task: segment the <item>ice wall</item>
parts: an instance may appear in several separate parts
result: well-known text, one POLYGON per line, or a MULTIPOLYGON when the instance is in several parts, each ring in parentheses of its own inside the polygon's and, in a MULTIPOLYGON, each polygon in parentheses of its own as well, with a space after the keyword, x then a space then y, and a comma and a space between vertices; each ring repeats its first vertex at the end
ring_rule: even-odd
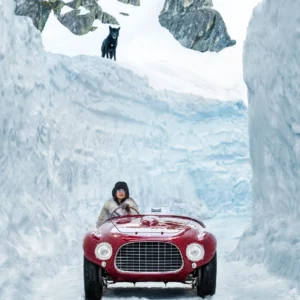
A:
POLYGON ((279 275, 299 281, 300 277, 300 179, 299 175, 300 165, 300 104, 299 99, 300 83, 299 79, 300 71, 300 33, 299 2, 295 0, 280 1, 266 0, 256 8, 249 27, 244 56, 244 77, 248 87, 249 103, 250 148, 253 171, 253 224, 246 233, 239 246, 239 253, 248 256, 254 262, 265 262, 269 269, 279 275))
POLYGON ((0 0, 0 203, 0 232, 1 236, 0 259, 0 299, 31 299, 33 289, 38 288, 37 278, 54 276, 62 266, 77 263, 82 259, 81 241, 87 228, 94 225, 102 204, 110 197, 113 184, 119 180, 127 180, 132 195, 140 205, 170 205, 173 211, 201 218, 221 213, 246 213, 250 203, 250 169, 248 160, 247 113, 243 102, 223 102, 167 92, 157 92, 150 88, 146 80, 110 61, 84 56, 73 58, 45 53, 42 47, 40 33, 34 28, 30 19, 13 15, 13 0, 0 0))

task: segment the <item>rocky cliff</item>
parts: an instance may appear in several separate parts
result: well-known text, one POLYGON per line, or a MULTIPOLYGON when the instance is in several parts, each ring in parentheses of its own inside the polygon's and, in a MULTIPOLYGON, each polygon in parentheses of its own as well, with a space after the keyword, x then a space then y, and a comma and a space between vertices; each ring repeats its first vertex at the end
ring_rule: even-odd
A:
POLYGON ((220 13, 213 9, 212 8, 213 4, 211 0, 167 0, 159 17, 160 24, 169 30, 172 34, 184 47, 203 52, 209 51, 214 52, 218 52, 227 47, 235 45, 236 41, 231 39, 227 31, 225 23, 220 13))

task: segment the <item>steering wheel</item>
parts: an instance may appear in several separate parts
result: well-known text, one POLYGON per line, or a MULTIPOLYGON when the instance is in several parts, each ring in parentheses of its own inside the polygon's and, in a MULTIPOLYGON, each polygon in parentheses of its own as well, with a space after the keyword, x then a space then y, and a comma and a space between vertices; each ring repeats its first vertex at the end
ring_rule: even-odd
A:
MULTIPOLYGON (((115 212, 119 209, 121 209, 121 207, 118 207, 114 209, 114 211, 110 214, 110 218, 112 218, 115 213, 117 216, 121 216, 115 212)), ((140 215, 139 211, 135 208, 131 206, 129 206, 129 209, 131 209, 135 211, 138 215, 140 215)))

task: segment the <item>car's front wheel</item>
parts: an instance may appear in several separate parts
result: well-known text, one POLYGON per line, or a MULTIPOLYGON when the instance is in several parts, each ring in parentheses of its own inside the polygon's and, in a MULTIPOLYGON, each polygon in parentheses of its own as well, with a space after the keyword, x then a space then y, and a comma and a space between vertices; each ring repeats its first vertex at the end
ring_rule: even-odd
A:
POLYGON ((84 277, 85 299, 88 300, 100 300, 102 297, 103 289, 102 268, 94 264, 84 257, 84 277))
POLYGON ((215 254, 211 261, 197 270, 197 295, 203 298, 206 296, 210 296, 215 294, 216 287, 217 269, 217 253, 215 253, 215 254))

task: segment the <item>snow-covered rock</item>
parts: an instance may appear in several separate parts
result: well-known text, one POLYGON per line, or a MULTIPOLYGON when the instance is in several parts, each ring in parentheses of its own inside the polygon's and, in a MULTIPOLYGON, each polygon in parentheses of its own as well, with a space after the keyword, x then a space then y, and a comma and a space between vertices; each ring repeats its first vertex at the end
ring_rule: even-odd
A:
POLYGON ((236 41, 231 39, 228 33, 224 20, 219 12, 211 8, 213 4, 211 0, 165 0, 164 6, 159 16, 159 20, 161 25, 169 30, 176 39, 185 47, 201 52, 211 51, 214 52, 218 52, 227 47, 235 45, 236 41))
POLYGON ((88 33, 96 29, 93 24, 98 15, 98 10, 101 14, 102 10, 95 0, 83 0, 77 1, 67 4, 68 7, 76 8, 66 13, 62 13, 61 11, 56 14, 58 19, 62 25, 66 27, 74 34, 79 35, 83 35, 88 33))
MULTIPOLYGON (((93 26, 95 19, 99 20, 105 24, 113 24, 118 25, 116 18, 104 11, 102 9, 95 0, 75 0, 71 1, 51 0, 46 0, 42 1, 38 0, 31 0, 27 1, 21 0, 16 0, 16 5, 15 14, 22 16, 27 16, 31 18, 35 27, 42 31, 47 23, 49 16, 55 15, 62 25, 68 28, 73 34, 80 35, 84 35, 98 28, 93 26), (52 9, 55 14, 51 13, 52 9)), ((53 33, 57 35, 57 32, 53 33)))
POLYGON ((84 7, 82 6, 80 6, 79 9, 80 11, 78 15, 80 16, 88 14, 90 14, 90 11, 84 7))
POLYGON ((115 17, 108 13, 103 11, 101 7, 99 5, 98 7, 98 12, 97 16, 96 16, 99 21, 104 24, 108 24, 119 25, 119 23, 115 17))
POLYGON ((78 35, 85 35, 97 29, 100 26, 94 26, 95 20, 98 20, 104 24, 118 24, 117 20, 112 16, 102 10, 95 0, 75 0, 64 7, 73 7, 75 10, 70 10, 66 13, 62 10, 57 14, 57 18, 63 26, 67 27, 73 34, 78 35))
POLYGON ((72 11, 73 11, 73 9, 66 5, 63 5, 65 6, 61 9, 60 14, 63 15, 72 11))
POLYGON ((280 1, 265 0, 256 8, 249 27, 244 56, 244 68, 245 80, 248 87, 249 101, 250 147, 253 171, 253 224, 247 231, 239 246, 238 254, 248 256, 254 262, 265 262, 269 269, 277 274, 300 282, 300 179, 300 110, 299 99, 300 83, 299 78, 300 74, 299 13, 299 2, 295 0, 280 1))
MULTIPOLYGON (((17 15, 23 16, 27 16, 31 18, 36 28, 37 28, 41 31, 43 30, 52 8, 51 6, 48 6, 42 3, 42 1, 38 0, 15 0, 16 2, 16 7, 15 11, 17 15)), ((45 3, 47 3, 46 0, 45 3)))

